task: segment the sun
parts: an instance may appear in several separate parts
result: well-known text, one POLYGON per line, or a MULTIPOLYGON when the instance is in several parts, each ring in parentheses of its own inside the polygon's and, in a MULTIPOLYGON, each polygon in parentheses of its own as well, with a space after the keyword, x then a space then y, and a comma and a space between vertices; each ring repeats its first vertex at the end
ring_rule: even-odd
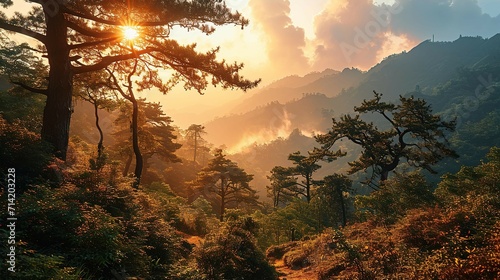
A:
POLYGON ((132 40, 136 39, 139 35, 139 33, 136 27, 130 26, 124 26, 123 28, 122 26, 123 37, 127 40, 132 40))

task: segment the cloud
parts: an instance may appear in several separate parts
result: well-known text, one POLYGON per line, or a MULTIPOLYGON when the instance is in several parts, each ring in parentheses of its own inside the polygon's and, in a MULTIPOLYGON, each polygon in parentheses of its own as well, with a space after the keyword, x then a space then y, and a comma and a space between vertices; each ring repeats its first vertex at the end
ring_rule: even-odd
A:
POLYGON ((459 35, 480 36, 490 37, 497 33, 500 25, 500 16, 494 17, 484 13, 479 6, 477 0, 398 0, 398 4, 402 7, 402 12, 394 16, 391 22, 391 26, 394 33, 399 34, 410 34, 414 37, 423 40, 431 38, 434 33, 437 40, 449 41, 457 39, 459 35))
POLYGON ((314 69, 319 70, 331 67, 338 69, 346 67, 358 67, 364 69, 371 67, 387 55, 409 49, 422 41, 436 36, 436 40, 450 41, 456 39, 461 35, 490 37, 497 33, 500 25, 500 16, 494 17, 484 13, 479 6, 477 0, 396 0, 393 5, 375 5, 372 0, 360 0, 356 1, 342 0, 330 0, 325 10, 315 18, 315 32, 316 38, 311 43, 315 47, 314 69))
POLYGON ((407 34, 395 34, 391 32, 392 17, 401 11, 400 7, 396 4, 391 6, 385 5, 374 5, 372 0, 363 0, 355 1, 341 0, 337 1, 331 0, 330 3, 324 11, 315 18, 315 28, 316 40, 312 43, 316 45, 315 56, 315 68, 320 69, 328 67, 342 68, 347 67, 358 67, 364 69, 371 67, 379 61, 380 56, 389 55, 382 52, 385 51, 402 51, 397 48, 406 48, 415 44, 407 34))
POLYGON ((294 26, 290 17, 290 2, 287 0, 250 0, 249 4, 251 8, 253 20, 259 28, 264 34, 267 54, 272 72, 276 73, 278 77, 291 74, 304 73, 310 70, 308 60, 304 54, 303 49, 306 46, 304 29, 294 26))

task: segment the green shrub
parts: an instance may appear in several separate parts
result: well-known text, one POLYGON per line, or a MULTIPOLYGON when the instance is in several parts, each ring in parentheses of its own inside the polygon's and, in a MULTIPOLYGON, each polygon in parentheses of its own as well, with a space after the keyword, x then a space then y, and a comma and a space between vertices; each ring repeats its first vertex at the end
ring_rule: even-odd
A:
POLYGON ((206 239, 202 246, 196 250, 196 259, 199 269, 206 275, 207 279, 229 279, 227 280, 238 279, 245 280, 260 279, 264 280, 277 278, 273 267, 269 265, 262 253, 256 245, 253 237, 249 231, 243 229, 237 224, 230 224, 211 234, 207 235, 206 239))

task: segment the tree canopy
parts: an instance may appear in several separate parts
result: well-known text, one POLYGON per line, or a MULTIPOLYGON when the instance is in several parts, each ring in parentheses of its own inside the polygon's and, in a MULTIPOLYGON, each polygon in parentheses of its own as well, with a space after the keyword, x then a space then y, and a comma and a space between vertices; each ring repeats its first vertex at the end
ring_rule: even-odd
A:
MULTIPOLYGON (((257 85, 260 80, 252 81, 242 78, 239 73, 244 65, 237 63, 229 63, 217 60, 218 48, 202 53, 196 51, 196 44, 182 45, 171 37, 171 32, 176 29, 198 30, 208 35, 214 32, 216 26, 231 24, 244 26, 249 23, 240 13, 231 11, 223 1, 217 0, 168 1, 162 0, 145 1, 141 0, 87 1, 41 1, 33 0, 34 8, 26 15, 17 12, 10 19, 4 14, 0 14, 0 29, 24 35, 36 40, 38 44, 22 45, 40 54, 49 61, 48 77, 43 85, 35 84, 19 75, 10 77, 14 82, 27 89, 47 96, 42 128, 42 137, 54 146, 54 154, 65 160, 68 145, 69 127, 72 110, 72 95, 75 75, 101 70, 107 68, 120 73, 130 73, 130 64, 122 62, 135 58, 138 62, 134 86, 141 90, 155 87, 164 93, 170 91, 177 83, 183 83, 185 89, 194 89, 201 93, 209 84, 220 85, 224 88, 238 88, 246 90, 257 85), (131 30, 138 35, 134 38, 128 36, 131 30)), ((3 0, 0 3, 5 8, 13 5, 13 1, 3 0)))
POLYGON ((316 140, 322 145, 320 150, 329 151, 337 141, 345 138, 362 147, 362 152, 358 159, 350 163, 349 174, 372 168, 373 174, 368 183, 374 188, 379 189, 374 181, 378 177, 382 183, 393 170, 404 160, 411 166, 422 168, 434 173, 432 166, 447 157, 459 157, 449 146, 446 135, 447 131, 454 131, 455 123, 441 120, 440 116, 432 114, 431 107, 425 100, 400 96, 400 104, 394 104, 381 101, 382 94, 375 92, 374 99, 363 101, 362 106, 354 108, 356 116, 344 115, 337 121, 334 117, 332 127, 328 133, 316 136, 316 140), (372 122, 367 122, 361 115, 378 114, 387 123, 385 131, 377 126, 372 122))
MULTIPOLYGON (((153 103, 147 102, 141 98, 138 101, 139 106, 138 117, 138 142, 140 145, 141 155, 144 159, 144 170, 149 166, 148 162, 153 156, 157 156, 166 162, 179 162, 180 160, 174 153, 181 145, 175 142, 176 137, 174 134, 174 130, 171 125, 172 119, 165 115, 159 103, 153 103)), ((118 139, 115 149, 116 152, 125 163, 123 174, 127 175, 131 165, 134 154, 132 143, 133 140, 130 132, 131 128, 131 108, 126 104, 122 104, 117 119, 115 120, 116 128, 114 135, 118 139)))
POLYGON ((234 162, 228 159, 219 148, 215 153, 214 158, 209 161, 208 166, 202 169, 199 173, 195 183, 196 187, 203 191, 203 194, 213 201, 219 208, 220 220, 223 221, 226 208, 232 206, 236 206, 241 203, 249 205, 256 204, 258 197, 255 192, 248 183, 253 179, 253 175, 248 174, 234 162))
POLYGON ((192 138, 193 143, 189 143, 193 146, 194 153, 193 151, 193 163, 196 163, 197 157, 197 153, 199 146, 199 142, 203 141, 201 134, 205 134, 205 127, 202 125, 197 124, 193 124, 188 127, 188 128, 186 133, 189 138, 192 138))

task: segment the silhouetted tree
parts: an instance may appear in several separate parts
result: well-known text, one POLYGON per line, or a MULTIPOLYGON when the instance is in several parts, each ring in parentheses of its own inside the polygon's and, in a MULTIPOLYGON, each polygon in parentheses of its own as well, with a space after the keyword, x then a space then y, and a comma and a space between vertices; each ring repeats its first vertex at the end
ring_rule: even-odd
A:
MULTIPOLYGON (((144 165, 144 161, 139 144, 139 107, 138 102, 135 96, 132 78, 136 73, 138 68, 138 60, 134 59, 132 63, 132 69, 126 74, 125 81, 127 83, 122 86, 120 83, 115 70, 123 64, 128 64, 127 62, 114 64, 113 69, 105 68, 109 75, 109 80, 110 84, 108 86, 113 90, 117 91, 125 99, 131 102, 132 106, 132 112, 130 126, 132 134, 132 147, 135 157, 135 168, 134 175, 136 179, 134 182, 134 187, 138 189, 140 182, 144 165)), ((130 64, 125 67, 130 69, 130 64)), ((125 72, 118 71, 118 73, 123 73, 125 72)))
POLYGON ((257 204, 258 197, 255 190, 254 191, 248 183, 253 179, 253 175, 249 175, 234 162, 226 158, 221 149, 217 149, 215 153, 214 158, 209 161, 208 166, 198 173, 197 179, 195 183, 197 188, 202 191, 210 199, 215 200, 214 202, 219 206, 220 216, 220 221, 223 221, 224 217, 225 209, 231 205, 237 205, 240 203, 253 204, 257 204))
POLYGON ((459 157, 450 147, 446 138, 446 131, 453 131, 456 123, 442 121, 439 115, 433 115, 430 107, 425 100, 401 97, 398 105, 381 101, 382 94, 374 92, 376 98, 369 100, 365 100, 360 107, 355 107, 356 116, 346 115, 342 116, 339 121, 333 118, 333 126, 328 133, 316 136, 316 140, 322 145, 320 150, 329 151, 337 141, 346 138, 356 144, 360 145, 363 150, 360 156, 356 161, 349 163, 351 167, 350 174, 370 168, 374 169, 372 176, 368 183, 374 190, 379 188, 374 179, 378 176, 381 183, 387 179, 389 174, 404 160, 411 166, 423 168, 433 173, 432 165, 447 157, 459 157), (361 114, 375 113, 380 115, 389 124, 389 129, 383 130, 375 126, 373 122, 367 122, 361 118, 361 114))
POLYGON ((192 138, 193 143, 192 143, 194 151, 193 154, 193 162, 196 162, 197 154, 198 149, 200 148, 199 145, 201 140, 203 140, 201 136, 201 134, 207 133, 204 131, 205 127, 201 125, 191 124, 187 130, 188 137, 192 138))
POLYGON ((105 78, 105 71, 97 71, 95 72, 91 72, 81 75, 85 77, 85 81, 77 80, 75 84, 75 93, 77 97, 92 104, 94 111, 95 125, 99 134, 99 138, 97 146, 97 154, 96 158, 90 160, 91 168, 99 171, 104 165, 108 156, 104 152, 104 133, 101 127, 100 122, 99 110, 102 109, 109 111, 116 109, 118 102, 116 103, 117 93, 111 89, 113 87, 108 84, 105 78))
POLYGON ((332 161, 345 154, 340 151, 335 152, 327 151, 321 151, 316 148, 313 152, 308 152, 308 156, 301 155, 300 150, 289 155, 288 160, 292 161, 294 166, 290 167, 286 167, 277 166, 272 169, 271 174, 268 178, 271 182, 271 186, 267 186, 268 191, 268 195, 273 197, 275 207, 277 207, 280 202, 285 202, 291 197, 302 197, 306 198, 307 202, 310 202, 312 197, 312 188, 314 184, 313 173, 322 167, 316 163, 320 160, 332 161), (301 176, 302 180, 298 181, 301 176))
MULTIPOLYGON (((72 111, 73 82, 75 75, 104 69, 119 61, 138 60, 144 65, 142 74, 138 72, 138 87, 142 89, 157 88, 162 92, 167 92, 177 83, 184 82, 186 89, 194 89, 201 92, 209 85, 209 79, 214 86, 220 84, 224 88, 239 88, 245 90, 256 86, 259 81, 244 80, 239 74, 242 64, 228 64, 224 61, 219 62, 215 59, 219 48, 203 53, 198 53, 193 45, 182 46, 170 37, 173 27, 180 27, 188 30, 197 29, 206 34, 210 34, 215 30, 215 26, 230 24, 245 26, 249 22, 238 13, 233 12, 220 0, 166 1, 161 0, 137 1, 114 0, 110 1, 48 1, 32 0, 34 7, 27 16, 17 12, 11 19, 0 15, 0 29, 25 35, 37 41, 29 47, 40 53, 48 60, 49 70, 46 86, 31 83, 22 79, 15 81, 22 87, 47 96, 43 118, 42 137, 54 146, 54 154, 64 160, 67 152, 70 122, 72 111), (135 27, 139 35, 132 43, 124 34, 124 26, 135 27), (168 80, 160 76, 158 69, 164 69, 174 74, 168 80)), ((14 4, 7 0, 0 3, 5 8, 14 4)), ((131 68, 113 69, 125 73, 131 72, 131 68)))
POLYGON ((270 186, 266 186, 268 194, 268 196, 273 198, 273 205, 276 209, 281 203, 281 205, 285 204, 293 198, 294 196, 290 189, 297 184, 297 179, 293 177, 290 168, 287 168, 279 166, 275 166, 271 171, 271 175, 267 177, 271 183, 270 186))
POLYGON ((155 155, 168 162, 179 162, 180 160, 174 153, 181 145, 174 142, 176 138, 173 127, 170 125, 171 119, 163 113, 160 103, 149 103, 142 99, 135 100, 137 108, 137 117, 136 124, 131 120, 130 107, 124 104, 120 109, 120 113, 115 122, 118 126, 118 130, 115 134, 118 143, 115 149, 121 154, 126 157, 123 173, 124 175, 128 174, 134 156, 136 157, 135 176, 140 179, 137 174, 141 175, 148 165, 148 160, 155 155), (142 161, 142 166, 137 167, 137 154, 134 146, 139 150, 142 161))
MULTIPOLYGON (((340 211, 340 219, 342 226, 346 226, 347 222, 347 205, 345 195, 351 188, 352 182, 349 178, 344 175, 339 174, 335 174, 324 177, 324 179, 315 183, 319 186, 317 187, 316 195, 321 199, 321 203, 325 205, 329 210, 327 214, 329 216, 329 220, 334 220, 336 216, 337 218, 340 211)), ((329 224, 332 226, 332 223, 329 224)))
POLYGON ((313 185, 313 180, 312 176, 314 172, 318 170, 321 166, 317 164, 318 158, 314 157, 301 155, 301 154, 298 150, 297 152, 290 154, 288 158, 295 165, 289 169, 293 176, 299 176, 304 179, 299 182, 298 180, 295 185, 290 188, 294 193, 304 196, 309 203, 312 196, 311 189, 313 185))

